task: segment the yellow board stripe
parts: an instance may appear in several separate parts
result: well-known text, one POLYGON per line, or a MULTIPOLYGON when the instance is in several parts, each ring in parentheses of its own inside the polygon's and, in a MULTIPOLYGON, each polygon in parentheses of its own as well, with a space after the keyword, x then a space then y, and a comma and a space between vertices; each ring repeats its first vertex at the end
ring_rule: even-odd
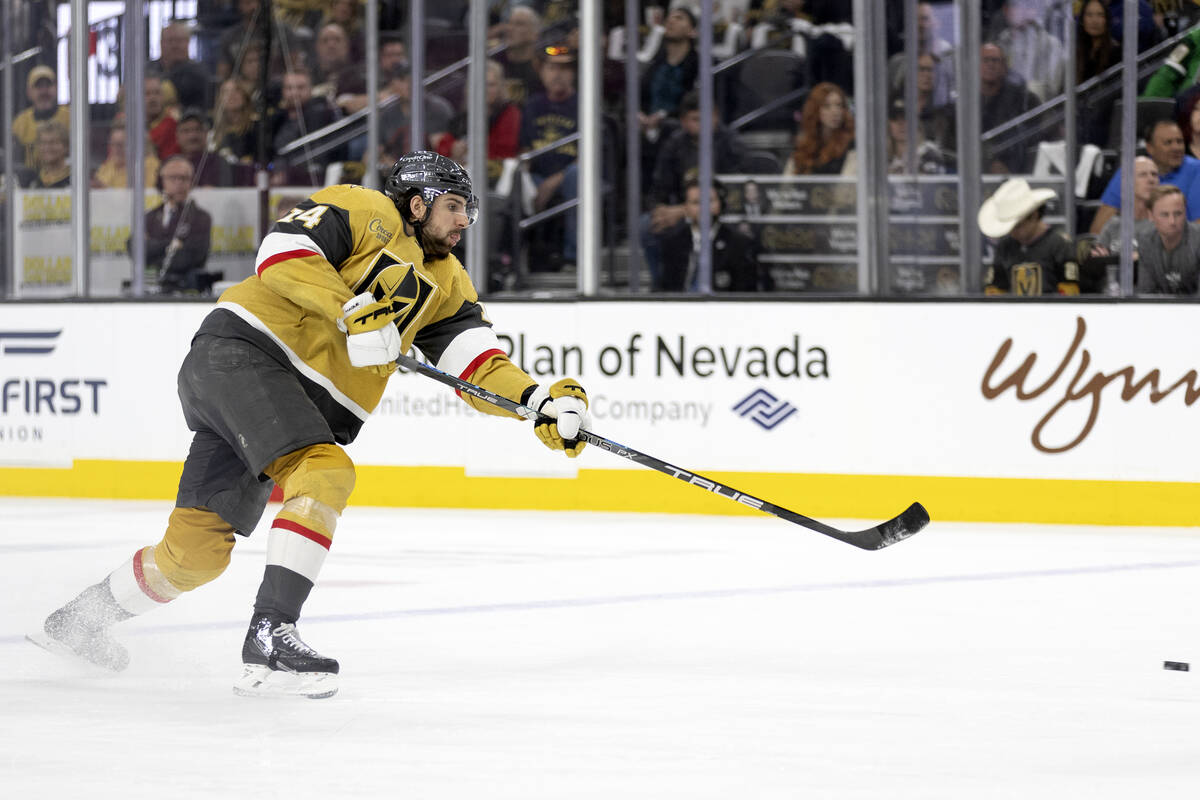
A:
MULTIPOLYGON (((1200 484, 1176 482, 1072 480, 912 476, 801 474, 713 472, 709 476, 737 489, 811 517, 883 520, 897 514, 914 501, 923 502, 934 520, 1118 525, 1189 526, 1200 524, 1200 484)), ((580 470, 576 478, 530 478, 468 477, 462 468, 359 466, 352 504, 400 507, 566 510, 756 515, 756 511, 650 470, 580 470)), ((71 468, 0 468, 0 496, 173 500, 182 467, 180 462, 77 460, 71 468)))

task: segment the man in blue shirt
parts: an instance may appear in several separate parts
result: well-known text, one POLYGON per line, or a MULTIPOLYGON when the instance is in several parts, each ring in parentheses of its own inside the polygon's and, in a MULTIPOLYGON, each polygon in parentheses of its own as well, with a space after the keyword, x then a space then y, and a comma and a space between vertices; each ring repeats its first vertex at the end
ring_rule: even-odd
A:
MULTIPOLYGON (((1186 154, 1182 131, 1177 123, 1170 119, 1158 119, 1150 125, 1145 134, 1146 152, 1158 167, 1160 183, 1178 186, 1182 191, 1186 201, 1186 213, 1189 220, 1200 220, 1200 161, 1186 154)), ((1120 204, 1121 170, 1117 169, 1101 197, 1101 204, 1090 227, 1090 233, 1098 234, 1108 219, 1117 214, 1120 204)))

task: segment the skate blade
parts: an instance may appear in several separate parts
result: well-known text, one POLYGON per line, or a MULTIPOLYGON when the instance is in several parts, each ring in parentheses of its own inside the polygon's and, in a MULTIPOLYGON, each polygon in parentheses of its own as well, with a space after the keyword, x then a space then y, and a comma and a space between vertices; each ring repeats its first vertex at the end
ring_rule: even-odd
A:
POLYGON ((99 673, 109 675, 116 674, 122 671, 123 667, 119 668, 96 662, 82 656, 74 650, 63 643, 48 636, 43 632, 28 633, 24 636, 26 640, 48 652, 72 662, 85 666, 99 673))
POLYGON ((278 670, 273 670, 265 666, 245 664, 242 676, 234 683, 233 690, 236 695, 250 697, 306 697, 310 699, 323 699, 333 696, 338 690, 336 673, 294 673, 278 670))

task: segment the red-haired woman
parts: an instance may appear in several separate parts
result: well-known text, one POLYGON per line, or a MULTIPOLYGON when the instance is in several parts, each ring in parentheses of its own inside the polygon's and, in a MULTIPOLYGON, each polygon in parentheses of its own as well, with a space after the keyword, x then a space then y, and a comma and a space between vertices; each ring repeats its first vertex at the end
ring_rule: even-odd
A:
POLYGON ((854 118, 844 91, 834 83, 822 82, 813 87, 800 113, 799 130, 795 140, 795 148, 784 169, 784 175, 821 174, 856 175, 856 161, 854 147, 854 118))

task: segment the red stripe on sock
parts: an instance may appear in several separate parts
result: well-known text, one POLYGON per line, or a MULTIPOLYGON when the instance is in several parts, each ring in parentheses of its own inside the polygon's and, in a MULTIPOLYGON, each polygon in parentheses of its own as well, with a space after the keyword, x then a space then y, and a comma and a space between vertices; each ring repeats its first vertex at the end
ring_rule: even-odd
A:
MULTIPOLYGON (((492 349, 482 353, 469 363, 459 376, 462 380, 469 380, 477 368, 484 362, 492 357, 497 355, 504 356, 505 354, 502 350, 496 349, 492 349)), ((461 392, 456 389, 456 394, 461 397, 461 392)))
POLYGON ((317 543, 327 550, 329 550, 331 545, 331 538, 290 520, 281 518, 276 518, 273 522, 272 527, 287 530, 300 535, 317 543))
POLYGON ((317 255, 313 250, 298 249, 275 254, 265 259, 256 269, 257 274, 261 277, 262 274, 268 267, 280 262, 294 258, 301 258, 317 255))
POLYGON ((139 549, 133 558, 133 569, 136 582, 138 586, 146 596, 156 602, 164 604, 170 602, 170 598, 163 597, 152 590, 145 579, 143 563, 143 554, 144 550, 139 549))

